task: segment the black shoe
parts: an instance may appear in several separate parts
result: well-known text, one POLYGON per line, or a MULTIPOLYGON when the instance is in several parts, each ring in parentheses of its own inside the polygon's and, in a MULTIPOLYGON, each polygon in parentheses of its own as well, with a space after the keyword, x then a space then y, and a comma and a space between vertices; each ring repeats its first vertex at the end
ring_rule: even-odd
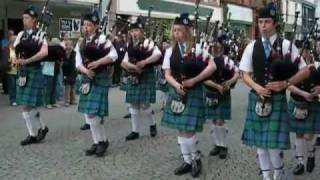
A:
POLYGON ((135 132, 132 132, 128 135, 127 135, 125 139, 126 139, 126 141, 134 140, 139 138, 139 133, 135 132))
POLYGON ((151 137, 155 137, 157 134, 157 129, 156 125, 151 125, 150 128, 150 135, 151 137))
POLYGON ((96 150, 98 145, 97 144, 93 144, 90 149, 85 150, 85 154, 86 156, 90 156, 96 154, 96 150))
POLYGON ((320 137, 317 137, 315 144, 315 146, 320 146, 320 137))
POLYGON ((219 154, 221 149, 221 147, 219 146, 215 146, 210 152, 211 157, 212 156, 215 156, 219 154))
POLYGON ((38 132, 37 141, 40 142, 45 139, 46 136, 49 130, 47 126, 45 126, 45 129, 41 129, 41 127, 38 132))
POLYGON ((191 166, 192 164, 192 168, 191 173, 192 177, 198 177, 201 172, 202 168, 202 164, 200 159, 196 160, 193 160, 191 166))
POLYGON ((131 118, 131 114, 129 113, 127 114, 122 118, 126 119, 131 118))
POLYGON ((174 174, 177 175, 182 175, 192 171, 192 165, 185 162, 183 162, 179 167, 174 170, 174 174))
POLYGON ((308 157, 307 162, 306 168, 307 172, 311 173, 313 170, 315 166, 315 157, 308 157))
POLYGON ((82 130, 86 130, 90 129, 90 125, 89 124, 85 124, 79 128, 82 130))
POLYGON ((29 135, 25 138, 27 139, 25 139, 20 142, 21 146, 23 146, 31 144, 37 143, 37 138, 29 135))
POLYGON ((300 175, 304 173, 304 165, 300 163, 295 167, 294 171, 293 169, 293 174, 296 175, 300 175))
POLYGON ((98 146, 97 144, 96 152, 95 152, 97 157, 103 157, 103 156, 105 153, 109 145, 109 142, 107 141, 105 142, 99 142, 98 146))
POLYGON ((220 147, 220 151, 219 156, 220 159, 226 159, 226 158, 228 154, 228 148, 226 147, 220 147))

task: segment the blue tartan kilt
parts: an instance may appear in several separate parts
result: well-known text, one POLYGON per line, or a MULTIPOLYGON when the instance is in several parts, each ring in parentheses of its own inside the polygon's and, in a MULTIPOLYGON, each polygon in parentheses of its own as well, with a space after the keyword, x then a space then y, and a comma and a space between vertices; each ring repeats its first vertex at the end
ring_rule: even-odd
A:
POLYGON ((108 73, 105 72, 103 73, 96 74, 95 81, 92 82, 91 87, 89 94, 85 95, 84 96, 81 92, 79 102, 78 111, 85 114, 94 115, 101 117, 108 116, 108 93, 111 80, 111 79, 108 73))
POLYGON ((181 114, 176 114, 172 112, 170 107, 172 99, 177 95, 176 91, 173 87, 169 87, 169 97, 164 109, 164 111, 161 124, 164 126, 182 131, 199 132, 203 131, 203 125, 205 121, 205 106, 204 95, 203 90, 204 92, 203 86, 198 86, 194 88, 189 90, 188 91, 186 99, 186 106, 184 112, 181 114))
POLYGON ((23 105, 35 107, 39 107, 44 105, 44 97, 43 92, 44 94, 44 88, 43 81, 44 79, 42 73, 41 68, 29 66, 30 67, 26 67, 27 81, 26 85, 24 87, 20 87, 17 82, 16 95, 16 101, 18 105, 23 105))
POLYGON ((305 133, 310 134, 320 134, 320 104, 319 102, 315 102, 309 103, 309 113, 307 118, 303 120, 296 119, 293 115, 294 108, 295 104, 295 100, 291 98, 290 99, 288 105, 289 114, 290 118, 290 131, 293 132, 303 134, 305 133))
POLYGON ((126 89, 126 103, 135 104, 151 103, 155 103, 156 99, 156 88, 155 75, 153 67, 151 67, 147 69, 140 75, 140 83, 134 85, 129 82, 128 83, 126 89))
POLYGON ((290 149, 289 124, 289 117, 287 107, 286 93, 276 94, 272 96, 272 114, 268 117, 259 117, 255 112, 255 105, 259 97, 255 93, 251 92, 249 94, 249 102, 248 106, 247 113, 244 130, 242 136, 242 140, 244 144, 251 146, 255 146, 259 148, 272 149, 290 149))
MULTIPOLYGON (((229 93, 222 96, 221 97, 217 106, 215 107, 209 107, 206 103, 205 113, 206 111, 206 119, 211 121, 222 120, 230 120, 231 118, 231 97, 230 93, 229 93)), ((209 91, 207 88, 206 91, 209 91)))

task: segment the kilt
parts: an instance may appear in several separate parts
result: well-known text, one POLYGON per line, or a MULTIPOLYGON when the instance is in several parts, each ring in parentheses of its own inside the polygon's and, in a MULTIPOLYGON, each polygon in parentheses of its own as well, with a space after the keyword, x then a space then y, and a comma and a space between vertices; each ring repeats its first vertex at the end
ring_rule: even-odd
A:
MULTIPOLYGON (((215 107, 210 107, 205 104, 206 119, 209 120, 213 121, 220 120, 230 120, 231 118, 231 97, 230 92, 222 96, 221 97, 217 106, 215 107)), ((205 90, 208 91, 210 90, 205 90)))
POLYGON ((320 134, 320 104, 319 102, 315 102, 309 103, 309 113, 308 117, 304 120, 298 120, 294 118, 293 113, 295 101, 294 99, 290 98, 288 105, 289 114, 290 118, 290 131, 293 132, 302 134, 306 133, 311 134, 320 134))
POLYGON ((130 81, 127 85, 126 94, 126 103, 135 104, 151 103, 155 103, 156 99, 156 86, 154 69, 155 68, 151 67, 145 70, 140 76, 140 83, 135 85, 130 84, 130 81))
POLYGON ((111 78, 107 73, 103 72, 103 73, 96 74, 95 81, 92 82, 91 89, 88 95, 84 95, 80 93, 80 97, 79 102, 78 111, 85 114, 95 115, 101 117, 108 116, 108 92, 111 81, 111 78))
POLYGON ((21 86, 17 85, 16 92, 16 101, 18 105, 25 105, 35 107, 39 107, 44 105, 44 97, 43 92, 44 94, 43 77, 42 72, 40 67, 31 66, 27 66, 26 69, 27 78, 27 82, 25 86, 23 87, 19 87, 21 86))
POLYGON ((127 79, 127 74, 123 69, 122 71, 120 81, 120 90, 125 91, 126 91, 127 87, 127 82, 126 77, 127 79))
POLYGON ((272 96, 272 114, 268 117, 259 117, 255 112, 255 105, 259 97, 255 93, 251 92, 249 94, 249 101, 247 111, 247 115, 244 130, 242 136, 242 140, 244 144, 251 146, 255 146, 259 148, 270 149, 290 149, 289 124, 289 117, 287 107, 287 102, 285 93, 276 94, 272 96))
POLYGON ((160 79, 163 79, 164 77, 164 72, 159 72, 162 71, 161 67, 157 67, 156 74, 156 90, 159 90, 165 93, 166 91, 167 93, 169 89, 169 85, 168 83, 164 84, 162 84, 160 83, 160 79))
POLYGON ((170 107, 172 99, 177 95, 177 94, 174 88, 172 87, 169 88, 169 97, 167 102, 164 108, 164 111, 161 123, 164 126, 175 129, 183 131, 201 132, 203 129, 203 125, 205 121, 205 102, 204 95, 203 90, 204 92, 203 86, 199 86, 192 89, 188 90, 186 103, 184 112, 181 114, 176 114, 172 112, 170 107))

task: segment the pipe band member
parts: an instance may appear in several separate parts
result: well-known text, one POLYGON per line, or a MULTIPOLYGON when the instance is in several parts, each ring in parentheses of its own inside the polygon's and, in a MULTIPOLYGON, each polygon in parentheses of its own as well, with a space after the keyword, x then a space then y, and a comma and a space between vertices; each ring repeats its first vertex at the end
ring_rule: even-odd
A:
POLYGON ((178 130, 178 141, 184 162, 179 167, 174 170, 175 175, 182 175, 190 172, 193 177, 199 176, 202 168, 201 158, 198 146, 197 132, 202 132, 205 119, 205 100, 203 95, 204 91, 202 82, 210 76, 216 68, 212 58, 208 53, 200 48, 200 44, 194 45, 193 36, 192 38, 193 27, 192 23, 187 14, 182 14, 175 19, 172 29, 172 46, 166 50, 162 67, 165 71, 165 78, 169 85, 169 97, 166 105, 164 108, 164 113, 162 119, 162 125, 171 128, 178 130))
POLYGON ((104 122, 103 118, 108 115, 108 92, 111 82, 112 77, 110 72, 112 63, 116 61, 117 57, 117 53, 110 40, 106 38, 106 36, 97 32, 99 24, 99 18, 98 14, 96 11, 86 14, 83 19, 83 23, 85 34, 85 38, 77 44, 75 49, 76 55, 76 68, 82 73, 81 86, 81 92, 79 102, 78 111, 84 114, 86 121, 90 124, 90 128, 94 144, 84 152, 88 156, 95 155, 98 157, 102 157, 106 151, 109 145, 103 123, 104 122))

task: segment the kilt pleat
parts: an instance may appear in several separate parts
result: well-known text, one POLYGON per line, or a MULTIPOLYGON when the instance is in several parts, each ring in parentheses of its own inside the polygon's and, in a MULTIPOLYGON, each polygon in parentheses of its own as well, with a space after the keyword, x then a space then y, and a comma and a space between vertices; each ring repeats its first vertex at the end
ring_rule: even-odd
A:
POLYGON ((289 127, 289 120, 287 106, 287 102, 285 93, 278 94, 272 95, 272 107, 273 105, 272 114, 268 117, 259 117, 255 112, 255 105, 259 97, 255 93, 251 92, 249 94, 249 102, 248 106, 247 113, 244 130, 242 136, 242 140, 244 144, 251 146, 255 146, 259 148, 274 149, 286 149, 290 148, 289 127))
POLYGON ((170 87, 169 90, 169 98, 164 109, 164 111, 161 124, 164 126, 175 129, 183 131, 201 132, 203 129, 203 125, 205 121, 205 106, 203 88, 201 85, 190 90, 188 90, 185 111, 181 114, 176 114, 171 111, 170 105, 172 100, 177 94, 174 88, 170 87))
POLYGON ((140 79, 140 83, 134 85, 130 84, 130 81, 127 85, 126 90, 126 103, 135 104, 151 103, 155 103, 156 99, 156 88, 155 75, 153 67, 149 67, 151 68, 146 69, 144 73, 141 74, 140 79))
POLYGON ((26 67, 27 81, 26 85, 24 87, 20 87, 17 82, 16 95, 16 100, 18 105, 25 105, 35 107, 39 107, 44 105, 44 99, 43 94, 44 92, 43 77, 42 73, 41 68, 33 67, 26 67))
MULTIPOLYGON (((220 120, 230 120, 231 118, 231 96, 229 92, 228 94, 221 96, 221 97, 217 106, 215 107, 209 107, 209 106, 205 104, 206 119, 214 121, 219 119, 220 120)), ((210 90, 205 90, 208 91, 210 90)))
POLYGON ((301 120, 294 118, 293 113, 295 104, 295 100, 291 98, 290 99, 288 105, 289 114, 290 120, 290 131, 292 132, 304 134, 304 133, 313 134, 320 134, 320 104, 319 102, 315 102, 309 103, 309 113, 307 118, 303 120, 301 120))
POLYGON ((91 89, 88 95, 84 95, 80 93, 80 97, 79 102, 78 111, 82 113, 87 114, 99 116, 101 117, 108 116, 109 111, 108 110, 108 94, 110 83, 110 77, 107 73, 103 73, 97 74, 95 80, 91 85, 91 89))

